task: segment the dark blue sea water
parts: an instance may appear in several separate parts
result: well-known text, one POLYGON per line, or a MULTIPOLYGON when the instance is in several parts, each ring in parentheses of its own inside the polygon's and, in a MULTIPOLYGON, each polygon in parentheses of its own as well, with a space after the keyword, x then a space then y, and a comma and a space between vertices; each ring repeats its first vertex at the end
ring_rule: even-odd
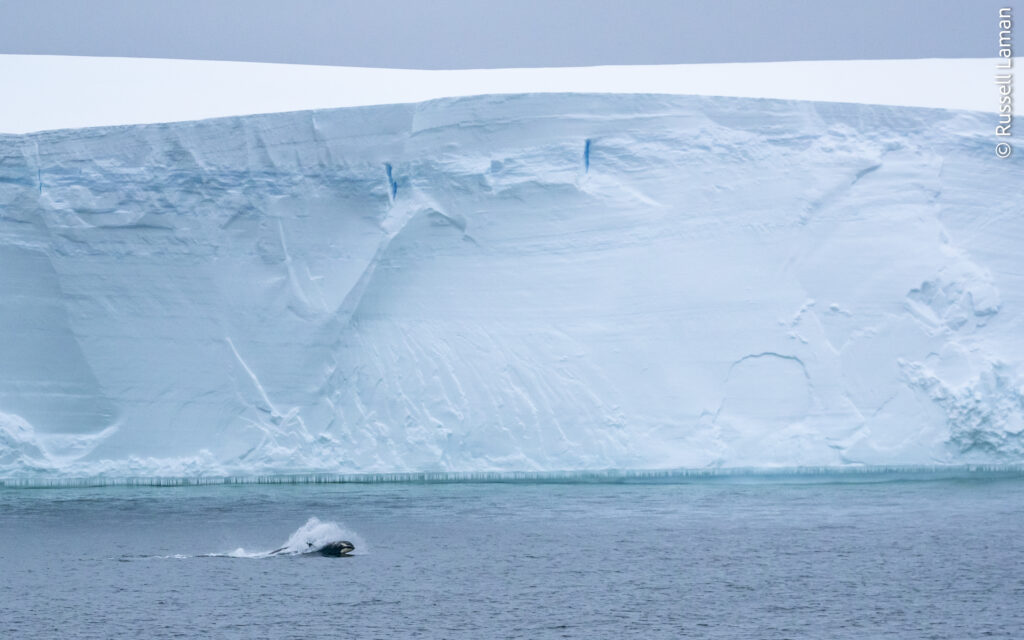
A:
POLYGON ((1024 481, 1017 479, 945 480, 899 482, 774 480, 766 481, 705 481, 671 484, 410 484, 0 490, 0 638, 815 638, 1024 638, 1024 481), (360 555, 349 557, 207 557, 202 554, 252 553, 278 548, 312 517, 337 524, 358 541, 360 555))

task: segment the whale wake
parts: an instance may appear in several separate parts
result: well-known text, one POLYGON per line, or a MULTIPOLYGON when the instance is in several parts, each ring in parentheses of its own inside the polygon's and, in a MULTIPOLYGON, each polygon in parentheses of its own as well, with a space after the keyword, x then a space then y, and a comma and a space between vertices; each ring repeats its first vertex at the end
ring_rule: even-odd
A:
POLYGON ((310 517, 308 521, 294 532, 282 546, 272 550, 252 551, 239 547, 229 552, 219 552, 194 555, 184 554, 130 556, 121 556, 118 560, 129 561, 137 559, 180 559, 203 558, 235 558, 258 559, 276 557, 291 557, 315 554, 329 556, 366 554, 367 546, 359 535, 334 521, 322 521, 315 517, 310 517), (348 542, 355 550, 342 548, 340 553, 336 552, 340 541, 348 542))

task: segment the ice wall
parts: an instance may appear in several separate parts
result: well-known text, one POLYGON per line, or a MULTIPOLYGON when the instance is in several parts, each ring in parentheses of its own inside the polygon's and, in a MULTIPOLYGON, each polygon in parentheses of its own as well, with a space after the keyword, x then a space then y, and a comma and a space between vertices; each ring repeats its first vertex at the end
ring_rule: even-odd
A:
POLYGON ((450 99, 417 104, 239 117, 178 124, 69 130, 0 138, 0 476, 520 470, 676 467, 1024 462, 1024 314, 1024 209, 1019 162, 995 158, 991 114, 888 107, 725 98, 625 95, 531 95, 450 99))

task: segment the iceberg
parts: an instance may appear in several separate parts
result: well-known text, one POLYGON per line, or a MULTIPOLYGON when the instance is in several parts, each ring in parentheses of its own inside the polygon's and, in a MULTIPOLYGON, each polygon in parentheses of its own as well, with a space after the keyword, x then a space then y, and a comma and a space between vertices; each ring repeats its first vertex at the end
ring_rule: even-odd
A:
POLYGON ((995 157, 991 114, 941 109, 706 96, 533 94, 451 98, 425 102, 0 136, 0 477, 193 476, 311 473, 463 472, 814 466, 1004 464, 1024 463, 1024 284, 1022 179, 1016 162, 995 157))

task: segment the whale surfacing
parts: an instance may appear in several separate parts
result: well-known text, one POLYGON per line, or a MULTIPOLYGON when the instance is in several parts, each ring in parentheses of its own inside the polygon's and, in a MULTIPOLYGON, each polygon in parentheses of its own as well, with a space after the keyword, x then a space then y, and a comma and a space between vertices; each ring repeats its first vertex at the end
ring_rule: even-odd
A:
MULTIPOLYGON (((344 557, 349 555, 356 548, 350 541, 341 540, 318 545, 311 541, 306 541, 307 549, 301 552, 301 555, 306 555, 317 554, 328 557, 344 557)), ((269 553, 270 556, 279 555, 290 555, 298 553, 287 546, 275 550, 269 553)))
POLYGON ((321 555, 329 557, 339 557, 346 556, 354 550, 354 545, 350 542, 343 540, 329 543, 315 550, 312 550, 307 553, 318 553, 321 555))

